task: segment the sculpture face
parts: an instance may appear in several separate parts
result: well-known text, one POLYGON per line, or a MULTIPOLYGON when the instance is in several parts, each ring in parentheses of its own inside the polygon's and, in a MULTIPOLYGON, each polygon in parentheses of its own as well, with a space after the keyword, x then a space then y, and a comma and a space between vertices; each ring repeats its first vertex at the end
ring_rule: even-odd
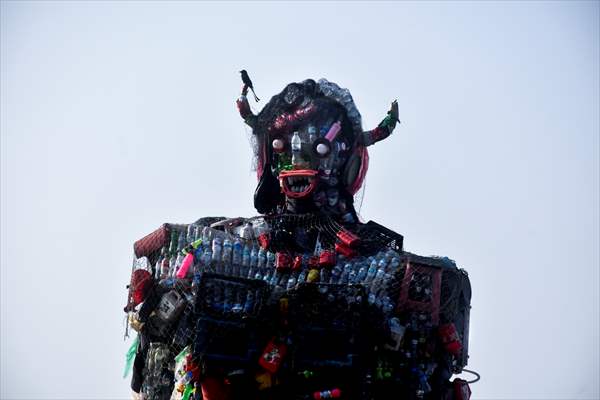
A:
POLYGON ((344 190, 342 174, 353 145, 353 136, 344 110, 336 103, 324 101, 312 101, 278 116, 272 124, 268 132, 267 144, 271 158, 271 172, 277 180, 288 203, 301 204, 305 207, 311 205, 332 212, 339 211, 340 191, 344 190))
POLYGON ((236 103, 240 115, 253 130, 259 183, 255 192, 254 203, 259 213, 270 213, 278 211, 299 212, 319 212, 341 215, 345 222, 356 222, 356 216, 353 206, 353 195, 360 188, 368 167, 368 154, 366 147, 388 137, 394 128, 398 117, 397 102, 393 102, 386 118, 374 130, 362 131, 360 114, 356 108, 349 91, 321 78, 318 83, 310 79, 298 83, 289 84, 282 92, 272 98, 257 116, 252 112, 246 97, 249 86, 245 81, 241 96, 236 103))

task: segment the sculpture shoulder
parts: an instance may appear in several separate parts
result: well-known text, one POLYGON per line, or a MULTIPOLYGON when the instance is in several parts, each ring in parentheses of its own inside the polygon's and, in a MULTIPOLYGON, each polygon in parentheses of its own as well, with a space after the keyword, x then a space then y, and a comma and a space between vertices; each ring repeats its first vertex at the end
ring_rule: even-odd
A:
POLYGON ((372 243, 376 248, 378 244, 384 247, 392 248, 400 254, 403 262, 409 262, 430 267, 450 269, 458 269, 455 261, 448 257, 444 256, 424 256, 409 252, 404 250, 403 245, 403 235, 373 221, 370 221, 364 224, 360 224, 357 231, 363 240, 367 243, 372 243))
POLYGON ((210 226, 220 221, 229 220, 225 217, 203 217, 190 224, 170 223, 164 223, 154 231, 134 242, 134 253, 137 258, 147 256, 145 257, 151 258, 157 254, 163 247, 168 246, 174 232, 178 235, 185 233, 190 225, 198 227, 210 226))

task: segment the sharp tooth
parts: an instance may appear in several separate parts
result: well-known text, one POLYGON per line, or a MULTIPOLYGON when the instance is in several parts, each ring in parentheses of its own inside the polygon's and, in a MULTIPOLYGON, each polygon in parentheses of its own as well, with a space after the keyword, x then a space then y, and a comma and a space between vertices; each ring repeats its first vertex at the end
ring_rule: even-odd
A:
POLYGON ((303 185, 301 189, 301 193, 302 192, 306 191, 308 186, 307 185, 303 185))

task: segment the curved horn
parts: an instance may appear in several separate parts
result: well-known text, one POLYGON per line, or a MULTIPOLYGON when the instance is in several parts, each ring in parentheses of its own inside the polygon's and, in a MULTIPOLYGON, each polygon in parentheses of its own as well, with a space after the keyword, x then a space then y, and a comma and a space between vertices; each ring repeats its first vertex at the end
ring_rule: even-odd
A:
POLYGON ((241 96, 236 100, 236 105, 241 117, 243 118, 245 123, 253 129, 255 128, 257 116, 251 111, 246 95, 249 88, 245 85, 243 85, 241 96))
POLYGON ((388 137, 391 134, 395 127, 397 122, 399 123, 398 114, 398 105, 397 100, 394 100, 391 105, 390 109, 385 117, 375 129, 368 131, 362 132, 358 139, 361 144, 365 146, 369 146, 388 137))

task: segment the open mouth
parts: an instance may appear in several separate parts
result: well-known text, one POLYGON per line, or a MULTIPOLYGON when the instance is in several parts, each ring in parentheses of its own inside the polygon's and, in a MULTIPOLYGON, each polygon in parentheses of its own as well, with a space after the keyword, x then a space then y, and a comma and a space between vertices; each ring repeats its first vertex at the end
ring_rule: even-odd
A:
POLYGON ((308 196, 315 188, 317 183, 318 177, 317 178, 318 171, 312 170, 294 170, 290 171, 281 171, 279 175, 280 186, 287 197, 294 198, 302 198, 308 196))

